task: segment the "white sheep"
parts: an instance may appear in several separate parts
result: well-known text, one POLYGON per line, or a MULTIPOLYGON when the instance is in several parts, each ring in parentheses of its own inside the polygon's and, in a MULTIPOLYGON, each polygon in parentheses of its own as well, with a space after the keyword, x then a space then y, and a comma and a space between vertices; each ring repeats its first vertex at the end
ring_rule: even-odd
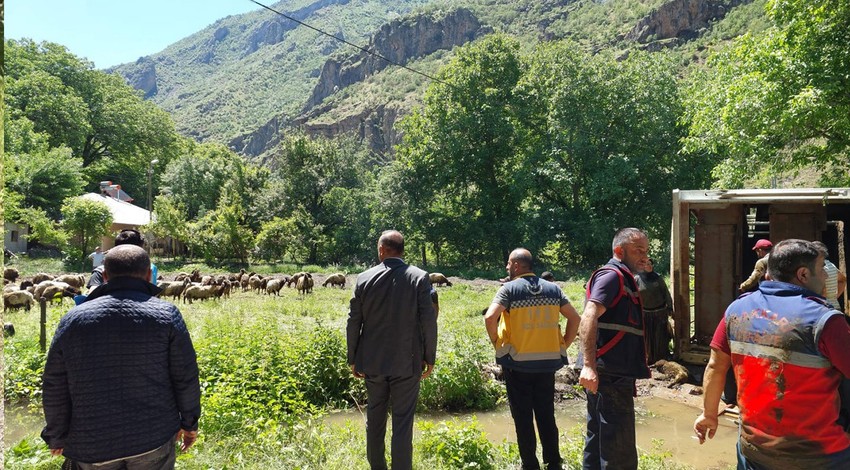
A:
POLYGON ((185 288, 183 295, 183 302, 191 304, 193 300, 201 300, 210 298, 216 296, 217 292, 221 289, 221 286, 215 286, 213 285, 205 286, 193 283, 185 288))

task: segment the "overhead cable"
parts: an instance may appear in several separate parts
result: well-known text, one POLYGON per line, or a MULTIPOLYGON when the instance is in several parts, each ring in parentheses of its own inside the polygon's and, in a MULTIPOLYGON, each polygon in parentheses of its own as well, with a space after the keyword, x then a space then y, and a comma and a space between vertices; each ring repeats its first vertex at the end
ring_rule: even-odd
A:
POLYGON ((391 64, 445 85, 454 88, 453 85, 428 74, 394 61, 382 55, 352 43, 342 38, 336 36, 306 23, 286 14, 276 10, 256 0, 247 0, 265 9, 285 18, 333 39, 355 48, 361 51, 385 61, 391 64))

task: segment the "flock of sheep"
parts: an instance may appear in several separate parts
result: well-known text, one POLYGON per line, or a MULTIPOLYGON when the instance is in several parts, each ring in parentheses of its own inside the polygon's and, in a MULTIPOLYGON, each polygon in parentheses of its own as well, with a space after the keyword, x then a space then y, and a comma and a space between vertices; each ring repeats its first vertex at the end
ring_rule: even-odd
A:
MULTIPOLYGON (((162 290, 159 297, 168 298, 190 304, 195 300, 218 298, 229 298, 232 291, 236 289, 277 296, 283 287, 294 287, 302 296, 311 293, 314 285, 313 274, 306 272, 301 272, 291 275, 271 275, 265 276, 242 269, 239 273, 211 275, 202 275, 197 269, 189 273, 180 272, 171 280, 158 279, 157 284, 162 290)), ((24 309, 29 311, 35 302, 42 297, 50 300, 65 297, 73 297, 81 293, 85 285, 87 277, 83 274, 67 274, 55 276, 44 273, 37 274, 31 278, 18 281, 20 275, 15 268, 5 268, 4 273, 4 288, 3 295, 4 311, 12 309, 24 309)), ((327 276, 322 284, 325 287, 339 287, 344 290, 347 277, 342 273, 335 273, 327 276)), ((433 285, 453 285, 442 273, 430 273, 430 280, 433 285)))

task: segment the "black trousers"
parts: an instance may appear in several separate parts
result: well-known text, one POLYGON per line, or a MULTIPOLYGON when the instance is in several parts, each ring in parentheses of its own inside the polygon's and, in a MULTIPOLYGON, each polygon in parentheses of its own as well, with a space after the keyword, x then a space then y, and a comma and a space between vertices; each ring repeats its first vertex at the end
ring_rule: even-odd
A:
POLYGON ((638 457, 636 448, 634 399, 635 391, 635 379, 613 377, 600 374, 597 393, 586 392, 587 400, 587 427, 582 469, 587 470, 638 470, 638 457))
POLYGON ((385 440, 388 408, 392 407, 392 428, 391 447, 392 469, 397 470, 410 470, 412 466, 412 446, 414 415, 420 387, 420 376, 397 377, 391 376, 374 376, 366 375, 366 385, 368 402, 367 409, 367 458, 372 470, 384 470, 388 469, 385 454, 385 440))
POLYGON ((511 413, 515 424, 518 446, 523 469, 540 469, 536 454, 536 439, 534 425, 534 420, 536 420, 542 448, 543 461, 546 469, 560 469, 561 459, 558 443, 558 431, 555 420, 554 411, 554 372, 546 373, 529 373, 504 368, 503 370, 511 413))

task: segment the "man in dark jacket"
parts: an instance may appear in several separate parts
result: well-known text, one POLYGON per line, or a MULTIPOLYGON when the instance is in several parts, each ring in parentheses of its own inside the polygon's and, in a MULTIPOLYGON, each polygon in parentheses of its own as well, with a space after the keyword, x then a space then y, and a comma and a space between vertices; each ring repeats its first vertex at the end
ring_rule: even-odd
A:
POLYGON ((42 436, 54 455, 64 455, 83 469, 109 470, 118 468, 173 469, 175 460, 175 440, 182 441, 181 449, 187 450, 196 440, 200 407, 200 393, 198 369, 195 352, 187 328, 179 311, 174 305, 154 297, 160 290, 150 283, 150 258, 142 248, 132 245, 122 245, 109 250, 104 260, 104 276, 109 282, 95 289, 84 303, 71 309, 60 321, 48 354, 43 376, 43 405, 46 423, 42 436))
POLYGON ((402 234, 396 231, 386 231, 381 235, 378 245, 379 264, 358 276, 350 306, 347 328, 348 362, 355 377, 365 378, 368 399, 367 418, 367 458, 373 470, 387 468, 384 443, 388 408, 391 401, 393 415, 391 453, 393 470, 403 470, 412 468, 412 441, 413 419, 419 392, 420 380, 428 377, 433 369, 436 355, 437 333, 436 317, 431 296, 431 286, 427 272, 403 262, 404 242, 402 234))

